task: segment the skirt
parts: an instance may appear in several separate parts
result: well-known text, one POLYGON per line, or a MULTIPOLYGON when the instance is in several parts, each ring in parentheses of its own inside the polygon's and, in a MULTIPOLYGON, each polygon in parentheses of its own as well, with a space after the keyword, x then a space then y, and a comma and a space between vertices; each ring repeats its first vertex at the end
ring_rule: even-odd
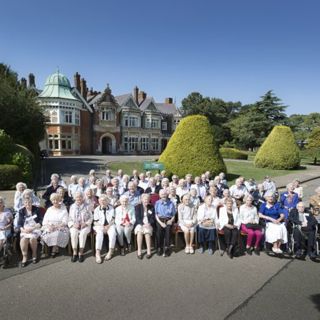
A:
POLYGON ((22 232, 20 234, 20 239, 38 239, 41 235, 41 230, 34 230, 34 231, 30 233, 26 233, 22 232))
POLYGON ((144 234, 150 234, 151 237, 153 233, 153 229, 152 226, 148 225, 143 225, 139 224, 135 227, 134 232, 136 236, 138 232, 142 232, 144 234))
POLYGON ((209 229, 198 227, 198 241, 199 243, 203 243, 207 241, 214 241, 215 239, 215 235, 216 229, 209 229))
POLYGON ((57 230, 52 232, 48 232, 46 231, 43 233, 41 238, 44 243, 49 247, 53 246, 57 246, 63 248, 65 248, 68 244, 70 235, 68 227, 63 229, 57 230))
POLYGON ((281 241, 283 243, 287 243, 287 230, 284 224, 280 224, 270 223, 270 222, 266 224, 265 239, 265 241, 269 243, 273 243, 277 241, 281 241))

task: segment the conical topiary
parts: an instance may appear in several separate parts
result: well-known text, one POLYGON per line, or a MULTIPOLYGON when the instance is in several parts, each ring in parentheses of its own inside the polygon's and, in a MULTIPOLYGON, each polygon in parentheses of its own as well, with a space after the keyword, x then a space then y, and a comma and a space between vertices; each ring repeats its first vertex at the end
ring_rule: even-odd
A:
POLYGON ((272 169, 290 169, 298 167, 300 164, 300 153, 295 141, 294 136, 290 128, 286 126, 275 126, 260 148, 255 157, 254 162, 255 167, 264 167, 272 169))
POLYGON ((166 170, 172 174, 176 174, 180 177, 184 177, 188 172, 196 176, 208 171, 215 175, 222 171, 226 173, 226 168, 223 160, 220 154, 219 149, 215 141, 213 129, 205 116, 197 115, 193 115, 182 119, 168 143, 168 145, 159 158, 159 162, 164 163, 166 170))

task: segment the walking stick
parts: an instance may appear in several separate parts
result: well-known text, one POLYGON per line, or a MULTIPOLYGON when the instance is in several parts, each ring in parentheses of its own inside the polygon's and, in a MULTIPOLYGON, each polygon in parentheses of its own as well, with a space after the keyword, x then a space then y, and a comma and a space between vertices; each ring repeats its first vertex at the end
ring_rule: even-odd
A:
POLYGON ((221 254, 221 249, 219 237, 218 230, 218 228, 215 228, 216 232, 217 241, 218 245, 218 249, 220 256, 223 256, 224 252, 224 250, 221 254))

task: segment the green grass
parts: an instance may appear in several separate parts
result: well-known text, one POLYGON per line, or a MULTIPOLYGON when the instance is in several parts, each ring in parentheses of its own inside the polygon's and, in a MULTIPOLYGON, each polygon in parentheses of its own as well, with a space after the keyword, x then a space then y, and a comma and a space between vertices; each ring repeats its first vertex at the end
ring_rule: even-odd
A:
MULTIPOLYGON (((257 181, 262 180, 267 175, 272 177, 281 176, 287 175, 293 173, 299 173, 307 169, 289 170, 276 170, 261 168, 255 168, 251 162, 241 161, 231 161, 225 160, 228 172, 228 180, 231 185, 237 177, 242 176, 248 179, 253 178, 257 181)), ((109 163, 108 168, 112 170, 114 175, 117 171, 120 167, 127 175, 132 175, 132 170, 136 168, 139 172, 143 171, 143 162, 112 162, 114 163, 109 163)), ((158 171, 152 171, 154 175, 158 171)))

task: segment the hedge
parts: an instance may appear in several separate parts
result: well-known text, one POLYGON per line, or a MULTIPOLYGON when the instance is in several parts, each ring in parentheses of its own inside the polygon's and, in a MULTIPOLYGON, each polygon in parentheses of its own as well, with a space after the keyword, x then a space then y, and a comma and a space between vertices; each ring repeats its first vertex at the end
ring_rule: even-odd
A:
POLYGON ((206 117, 198 115, 194 115, 183 118, 180 122, 168 143, 166 148, 159 158, 159 162, 164 163, 165 167, 169 174, 176 174, 181 177, 185 176, 188 172, 196 176, 206 171, 210 171, 214 176, 222 171, 226 173, 226 167, 220 154, 219 149, 215 141, 214 132, 212 127, 206 117))
POLYGON ((22 173, 19 167, 15 165, 11 165, 3 164, 4 165, 0 165, 0 190, 13 189, 15 188, 16 183, 22 180, 22 173))
POLYGON ((256 154, 254 161, 254 166, 259 167, 274 169, 292 169, 300 166, 300 154, 299 149, 295 141, 294 136, 290 128, 286 126, 275 126, 256 154))
POLYGON ((246 160, 248 159, 248 155, 246 152, 233 148, 221 147, 220 149, 220 153, 223 158, 226 159, 235 159, 246 160))

